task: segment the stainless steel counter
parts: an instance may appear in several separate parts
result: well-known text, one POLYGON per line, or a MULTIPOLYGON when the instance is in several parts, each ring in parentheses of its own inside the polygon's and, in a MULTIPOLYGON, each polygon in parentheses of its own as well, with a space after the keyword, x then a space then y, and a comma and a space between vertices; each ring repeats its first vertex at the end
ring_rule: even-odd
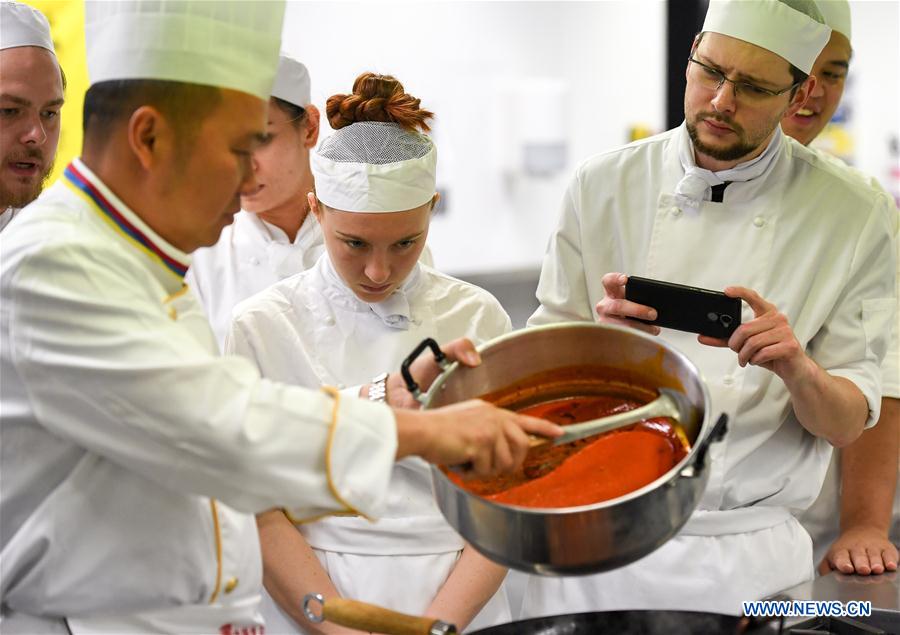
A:
POLYGON ((846 575, 837 572, 833 572, 827 575, 818 577, 813 580, 782 591, 779 595, 795 600, 841 601, 845 603, 852 600, 871 601, 873 609, 900 611, 900 578, 896 572, 868 576, 846 575))
POLYGON ((795 628, 784 632, 797 632, 872 633, 870 632, 896 634, 900 633, 900 579, 897 572, 868 576, 849 575, 833 572, 829 574, 785 590, 778 594, 776 598, 803 601, 839 601, 845 604, 850 601, 870 601, 872 605, 872 614, 866 617, 808 620, 798 618, 788 619, 784 625, 795 628), (863 629, 881 629, 879 630, 857 630, 850 628, 847 624, 861 624, 863 629), (815 628, 810 627, 809 622, 815 622, 815 628))

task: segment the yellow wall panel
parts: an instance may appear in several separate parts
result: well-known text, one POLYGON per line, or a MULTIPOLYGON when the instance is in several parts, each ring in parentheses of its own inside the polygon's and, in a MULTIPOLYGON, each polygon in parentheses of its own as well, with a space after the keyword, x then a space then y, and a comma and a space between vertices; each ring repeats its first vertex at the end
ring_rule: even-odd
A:
POLYGON ((85 93, 89 85, 86 62, 84 27, 84 0, 25 0, 25 2, 41 11, 48 19, 58 60, 66 76, 67 86, 61 120, 61 132, 55 166, 50 178, 51 182, 57 178, 71 159, 80 155, 82 140, 82 112, 85 93))

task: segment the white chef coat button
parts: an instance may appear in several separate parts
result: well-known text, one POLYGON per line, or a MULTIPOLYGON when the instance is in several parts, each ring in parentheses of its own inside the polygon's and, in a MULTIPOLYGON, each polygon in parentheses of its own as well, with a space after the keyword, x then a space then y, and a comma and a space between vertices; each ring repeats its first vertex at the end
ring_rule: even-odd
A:
POLYGON ((723 384, 727 386, 729 386, 733 384, 734 380, 732 376, 731 375, 727 375, 723 377, 723 384))
POLYGON ((338 383, 336 386, 338 390, 342 390, 346 388, 345 384, 341 383, 338 383))
POLYGON ((677 218, 681 215, 682 211, 679 207, 674 206, 669 209, 669 212, 672 216, 677 218))
POLYGON ((329 317, 324 318, 323 323, 327 326, 332 326, 336 323, 333 317, 329 316, 329 317))
POLYGON ((753 223, 757 228, 759 228, 763 227, 766 223, 766 219, 760 216, 758 216, 754 218, 753 223))
POLYGON ((238 585, 239 581, 237 577, 231 577, 226 583, 224 587, 224 593, 229 594, 235 590, 238 585))
POLYGON ((249 259, 250 264, 255 266, 260 264, 260 261, 258 257, 254 256, 249 259))

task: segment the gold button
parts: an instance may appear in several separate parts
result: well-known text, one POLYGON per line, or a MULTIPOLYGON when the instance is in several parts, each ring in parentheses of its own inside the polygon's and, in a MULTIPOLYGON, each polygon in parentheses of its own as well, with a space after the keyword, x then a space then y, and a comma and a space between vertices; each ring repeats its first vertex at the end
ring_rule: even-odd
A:
POLYGON ((231 577, 226 583, 223 591, 227 594, 231 593, 237 587, 239 582, 237 577, 231 577))

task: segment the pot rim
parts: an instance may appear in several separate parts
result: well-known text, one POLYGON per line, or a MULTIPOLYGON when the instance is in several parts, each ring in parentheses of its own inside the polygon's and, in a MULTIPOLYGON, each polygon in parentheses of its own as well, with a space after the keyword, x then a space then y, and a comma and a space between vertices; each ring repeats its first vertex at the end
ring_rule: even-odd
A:
MULTIPOLYGON (((665 348, 697 376, 703 398, 704 413, 697 436, 685 457, 657 479, 638 489, 621 496, 596 503, 580 506, 547 508, 529 507, 501 503, 487 499, 467 491, 456 484, 437 465, 431 465, 432 477, 443 479, 458 492, 477 499, 483 504, 503 510, 512 510, 523 514, 536 516, 559 515, 588 512, 616 506, 632 501, 678 478, 690 478, 680 473, 693 462, 700 443, 712 430, 711 400, 705 378, 698 367, 679 349, 666 341, 634 329, 618 325, 590 322, 569 321, 529 327, 512 331, 481 344, 475 348, 480 353, 489 348, 532 332, 586 328, 611 330, 634 336, 665 348)), ((422 400, 422 408, 427 409, 439 389, 460 366, 460 362, 452 362, 434 381, 422 400)))

